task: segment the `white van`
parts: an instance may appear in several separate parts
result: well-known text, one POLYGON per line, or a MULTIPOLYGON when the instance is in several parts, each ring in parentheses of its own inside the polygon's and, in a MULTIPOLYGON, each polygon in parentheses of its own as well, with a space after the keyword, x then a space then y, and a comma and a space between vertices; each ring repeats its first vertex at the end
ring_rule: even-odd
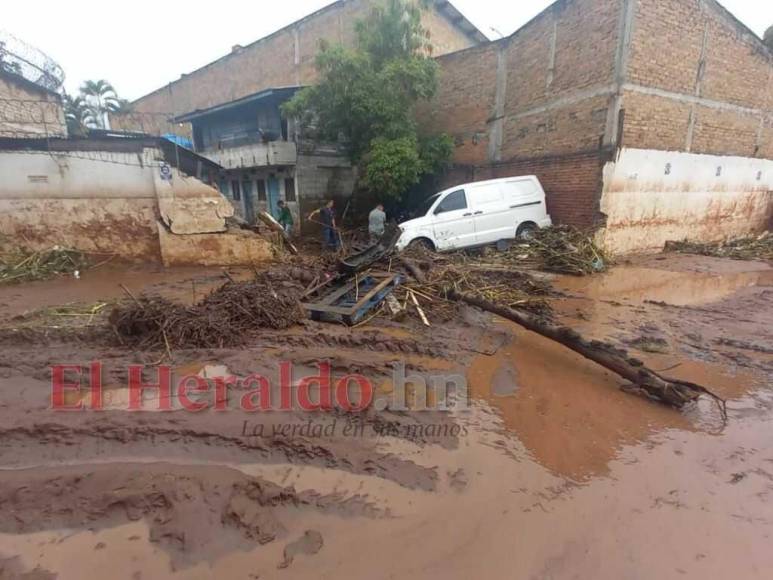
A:
POLYGON ((396 248, 400 251, 412 244, 423 244, 439 251, 451 250, 493 243, 503 239, 526 238, 534 230, 552 225, 552 221, 546 210, 545 193, 536 176, 519 176, 465 184, 448 189, 429 198, 418 211, 419 217, 399 224, 402 232, 396 248))

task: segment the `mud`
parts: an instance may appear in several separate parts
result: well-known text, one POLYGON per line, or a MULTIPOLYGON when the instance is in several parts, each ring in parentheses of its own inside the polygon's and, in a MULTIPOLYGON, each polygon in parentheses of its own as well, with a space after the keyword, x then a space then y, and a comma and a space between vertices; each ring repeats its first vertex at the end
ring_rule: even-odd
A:
MULTIPOLYGON (((90 304, 120 298, 119 280, 135 291, 193 302, 223 281, 220 271, 186 270, 97 271, 80 280, 58 280, 0 290, 0 327, 6 332, 0 357, 0 578, 395 578, 767 578, 773 566, 769 538, 773 525, 773 451, 769 439, 773 410, 773 286, 770 265, 691 256, 642 257, 598 276, 581 279, 553 277, 553 286, 563 294, 550 299, 557 318, 588 336, 614 340, 655 369, 705 385, 728 399, 729 422, 724 426, 708 401, 678 412, 625 392, 618 377, 565 349, 511 324, 468 309, 462 318, 425 329, 419 321, 383 322, 354 329, 308 322, 284 331, 265 330, 234 348, 174 350, 170 363, 175 379, 192 374, 208 378, 261 373, 275 381, 280 361, 293 361, 299 375, 313 373, 319 360, 329 360, 335 374, 360 373, 377 385, 377 399, 389 402, 397 387, 393 367, 400 362, 412 376, 464 374, 470 385, 468 410, 404 411, 387 405, 361 413, 281 411, 250 413, 238 410, 191 413, 173 405, 170 411, 158 413, 155 390, 143 394, 143 411, 127 412, 127 365, 146 364, 145 380, 151 381, 165 350, 134 352, 89 335, 46 328, 52 318, 35 314, 66 303, 90 304), (83 366, 102 360, 106 402, 104 411, 58 412, 50 409, 51 364, 68 363, 83 366)), ((86 392, 69 394, 67 402, 90 402, 86 392)))

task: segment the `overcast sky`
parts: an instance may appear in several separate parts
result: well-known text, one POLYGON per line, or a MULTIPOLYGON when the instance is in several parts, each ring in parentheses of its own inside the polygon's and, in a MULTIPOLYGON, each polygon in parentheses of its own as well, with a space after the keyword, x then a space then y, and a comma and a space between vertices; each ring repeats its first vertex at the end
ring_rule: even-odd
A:
MULTIPOLYGON (((92 0, 81 0, 75 3, 58 0, 4 0, 0 27, 47 53, 63 67, 67 76, 66 88, 73 93, 83 80, 104 78, 110 81, 123 98, 135 99, 229 52, 234 44, 246 45, 332 2, 328 0, 252 0, 219 0, 205 3, 177 0, 138 0, 121 4, 92 0)), ((510 34, 550 4, 550 0, 453 0, 454 4, 490 38, 510 34)), ((723 0, 724 5, 760 36, 773 22, 773 0, 723 0)))

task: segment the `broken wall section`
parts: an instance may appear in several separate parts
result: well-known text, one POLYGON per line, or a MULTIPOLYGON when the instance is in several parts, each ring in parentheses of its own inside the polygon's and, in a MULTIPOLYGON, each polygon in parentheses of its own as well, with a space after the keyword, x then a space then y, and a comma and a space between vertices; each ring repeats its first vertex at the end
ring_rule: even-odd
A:
POLYGON ((228 247, 228 242, 243 243, 243 236, 237 239, 226 231, 226 218, 233 215, 234 208, 216 189, 168 163, 167 159, 181 167, 200 164, 191 152, 171 160, 163 142, 154 146, 138 141, 124 139, 109 143, 85 140, 55 142, 52 149, 40 150, 40 144, 30 140, 13 141, 14 150, 0 150, 0 172, 4 177, 0 184, 0 240, 4 246, 41 250, 57 245, 134 261, 163 261, 168 264, 198 264, 204 255, 208 264, 251 264, 271 255, 269 243, 255 234, 249 255, 228 247), (159 231, 164 233, 164 245, 159 242, 159 231), (218 259, 217 248, 225 248, 218 259))
POLYGON ((5 245, 26 247, 33 250, 41 250, 60 245, 90 252, 113 254, 132 260, 159 260, 159 247, 155 224, 159 213, 151 167, 153 152, 147 152, 142 166, 137 154, 127 153, 86 152, 0 151, 0 226, 5 245))

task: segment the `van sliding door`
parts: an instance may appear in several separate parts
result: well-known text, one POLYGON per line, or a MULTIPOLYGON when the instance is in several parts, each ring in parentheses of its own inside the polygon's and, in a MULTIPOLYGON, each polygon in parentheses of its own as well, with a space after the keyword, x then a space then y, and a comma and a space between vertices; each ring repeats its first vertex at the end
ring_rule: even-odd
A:
POLYGON ((516 225, 511 217, 509 208, 505 201, 505 194, 500 184, 494 183, 471 188, 469 197, 472 205, 476 234, 476 244, 483 244, 493 243, 502 239, 514 237, 516 225))

